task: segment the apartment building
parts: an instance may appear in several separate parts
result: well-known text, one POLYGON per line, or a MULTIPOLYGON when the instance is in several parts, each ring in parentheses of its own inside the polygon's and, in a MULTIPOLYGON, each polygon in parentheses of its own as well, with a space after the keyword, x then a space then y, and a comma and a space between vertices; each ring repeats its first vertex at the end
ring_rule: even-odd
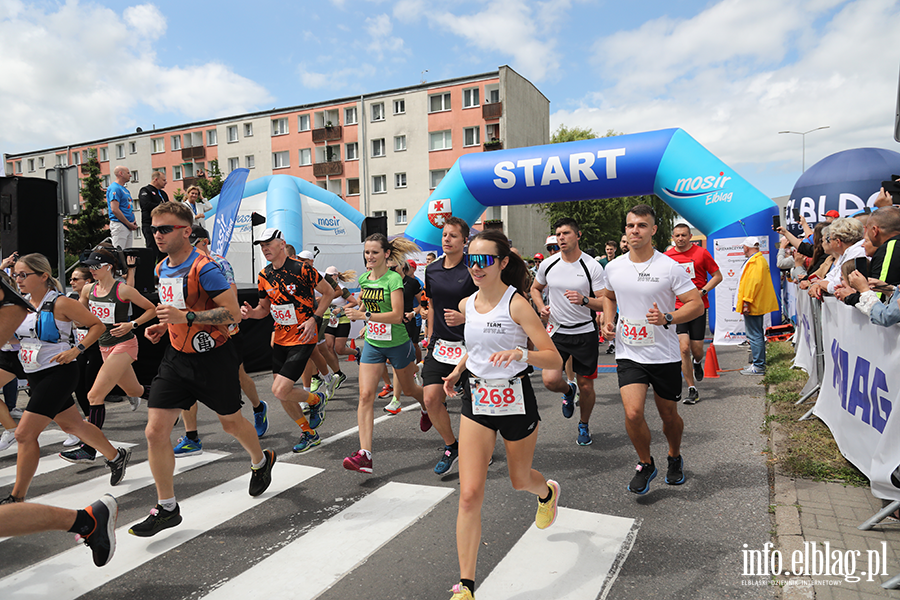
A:
MULTIPOLYGON (((533 84, 505 65, 497 71, 304 105, 132 133, 126 135, 4 157, 7 175, 43 177, 48 168, 84 163, 90 149, 96 150, 105 186, 109 184, 111 171, 118 165, 127 165, 133 176, 128 187, 136 199, 139 188, 148 184, 151 171, 162 170, 167 174, 169 196, 188 187, 204 174, 214 158, 225 175, 240 167, 250 168, 250 180, 273 174, 288 174, 306 179, 338 195, 367 216, 387 216, 390 235, 400 234, 456 160, 463 154, 550 143, 549 101, 533 84)), ((492 207, 481 218, 504 221, 504 230, 524 252, 534 252, 541 248, 548 229, 541 215, 534 206, 492 207)))

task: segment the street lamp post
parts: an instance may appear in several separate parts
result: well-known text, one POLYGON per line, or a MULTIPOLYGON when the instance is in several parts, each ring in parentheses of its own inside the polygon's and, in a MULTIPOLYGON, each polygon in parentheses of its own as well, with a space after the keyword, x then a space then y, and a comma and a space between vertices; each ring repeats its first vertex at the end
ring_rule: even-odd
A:
POLYGON ((782 134, 797 134, 802 136, 802 173, 805 173, 805 138, 806 134, 816 131, 829 128, 831 126, 822 126, 805 132, 789 131, 781 131, 777 133, 782 134))

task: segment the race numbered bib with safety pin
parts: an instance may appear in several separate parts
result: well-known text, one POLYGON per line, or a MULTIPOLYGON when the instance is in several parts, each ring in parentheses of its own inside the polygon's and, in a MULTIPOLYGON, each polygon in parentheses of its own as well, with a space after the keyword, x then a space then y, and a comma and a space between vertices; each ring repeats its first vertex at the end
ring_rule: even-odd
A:
POLYGON ((523 386, 521 378, 505 379, 485 379, 470 377, 469 382, 472 398, 473 415, 494 416, 504 416, 525 414, 523 386))
POLYGON ((91 313, 95 316, 104 324, 115 324, 115 316, 114 311, 115 307, 115 303, 109 302, 100 302, 92 300, 89 302, 91 313))
POLYGON ((76 344, 84 343, 83 342, 87 335, 89 331, 88 329, 80 328, 74 328, 76 344))
POLYGON ((30 339, 24 339, 21 343, 19 353, 19 358, 24 370, 35 370, 41 366, 38 360, 38 356, 41 345, 39 341, 30 339))
POLYGON ((281 305, 274 305, 270 307, 270 312, 277 325, 297 325, 298 321, 295 307, 291 304, 285 304, 281 305))
POLYGON ((366 325, 367 331, 366 336, 369 340, 385 342, 391 341, 392 337, 392 328, 390 324, 386 323, 378 323, 370 321, 366 325))
POLYGON ((655 336, 655 331, 654 326, 650 325, 647 319, 628 319, 621 316, 622 328, 621 332, 624 343, 631 346, 648 346, 654 344, 655 336))
POLYGON ((437 361, 450 365, 458 365, 462 357, 466 352, 464 342, 460 341, 452 342, 438 339, 435 344, 434 349, 434 356, 437 361))
POLYGON ((160 278, 159 283, 159 293, 160 303, 174 307, 178 309, 186 309, 184 294, 184 283, 183 278, 160 278))
POLYGON ((558 331, 559 325, 551 320, 546 324, 546 329, 548 336, 553 337, 554 333, 558 331))

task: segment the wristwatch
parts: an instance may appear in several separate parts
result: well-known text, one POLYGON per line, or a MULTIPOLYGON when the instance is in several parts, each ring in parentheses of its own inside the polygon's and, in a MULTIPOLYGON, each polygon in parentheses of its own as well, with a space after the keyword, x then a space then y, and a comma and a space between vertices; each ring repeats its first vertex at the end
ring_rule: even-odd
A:
POLYGON ((582 306, 587 306, 590 300, 591 299, 587 296, 583 296, 581 303, 582 306))
POLYGON ((368 309, 365 313, 365 319, 366 321, 370 320, 370 319, 372 315, 371 311, 368 311, 368 309))
POLYGON ((670 313, 664 313, 664 318, 665 316, 666 323, 664 326, 665 329, 668 329, 668 325, 672 323, 674 318, 672 314, 670 313))
POLYGON ((134 329, 138 328, 138 322, 135 320, 131 322, 132 328, 134 329))
POLYGON ((86 351, 86 347, 81 343, 79 343, 76 345, 76 349, 78 349, 79 353, 82 354, 86 351))
POLYGON ((196 315, 193 311, 190 311, 186 313, 186 317, 188 326, 192 326, 193 323, 195 319, 196 315))
POLYGON ((701 288, 700 291, 701 296, 705 296, 708 294, 708 290, 704 289, 706 288, 701 288))
POLYGON ((521 346, 517 346, 516 349, 519 350, 522 354, 521 362, 526 362, 527 364, 529 352, 527 348, 521 346))

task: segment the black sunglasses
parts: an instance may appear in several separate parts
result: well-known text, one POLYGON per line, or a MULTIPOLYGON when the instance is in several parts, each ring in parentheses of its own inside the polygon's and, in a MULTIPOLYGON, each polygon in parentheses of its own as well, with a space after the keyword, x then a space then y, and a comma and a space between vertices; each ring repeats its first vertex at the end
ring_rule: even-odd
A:
POLYGON ((150 227, 152 234, 159 233, 163 235, 167 235, 176 229, 182 229, 190 227, 185 225, 163 225, 161 226, 152 226, 150 227))
POLYGON ((483 269, 494 264, 500 257, 496 255, 484 254, 466 254, 464 257, 464 262, 466 267, 471 268, 478 267, 483 269))
POLYGON ((558 251, 560 250, 560 246, 558 245, 547 245, 546 248, 549 251, 558 251))

